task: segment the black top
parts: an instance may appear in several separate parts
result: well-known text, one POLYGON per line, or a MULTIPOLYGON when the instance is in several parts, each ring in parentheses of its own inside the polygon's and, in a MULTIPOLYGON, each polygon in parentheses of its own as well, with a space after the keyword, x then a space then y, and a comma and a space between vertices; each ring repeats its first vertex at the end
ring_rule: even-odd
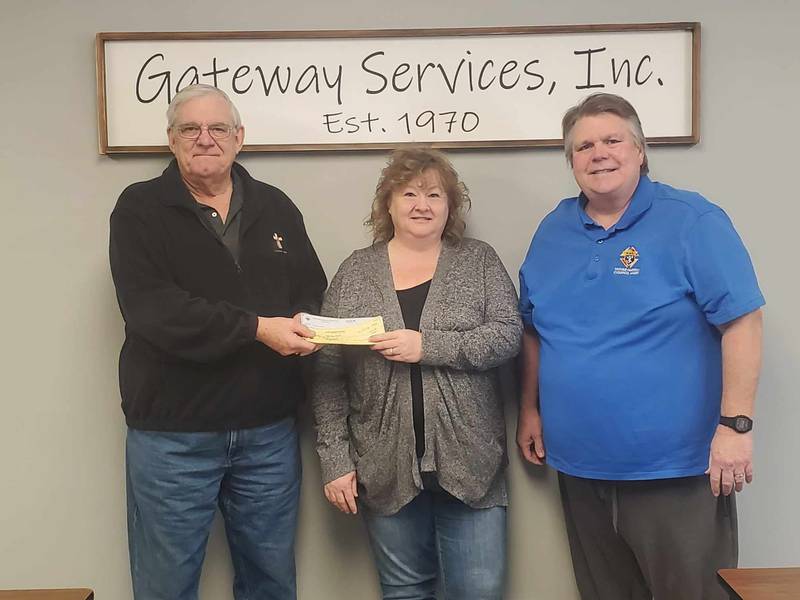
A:
POLYGON ((233 170, 232 175, 232 191, 227 219, 223 221, 217 210, 213 207, 201 203, 197 203, 198 213, 204 226, 210 227, 212 232, 217 235, 230 252, 237 264, 240 258, 239 246, 240 228, 240 215, 244 200, 243 195, 241 177, 233 170))
POLYGON ((253 179, 238 163, 232 166, 241 183, 243 203, 240 213, 239 258, 237 262, 222 240, 198 218, 197 203, 181 179, 175 160, 159 178, 129 186, 122 194, 111 216, 110 263, 118 300, 125 323, 125 340, 120 356, 119 374, 122 404, 128 426, 135 429, 194 432, 239 429, 262 426, 291 415, 304 389, 299 359, 279 355, 255 339, 258 315, 290 317, 298 312, 317 312, 327 279, 305 231, 300 212, 282 191, 253 179))
MULTIPOLYGON (((419 331, 421 317, 430 286, 431 279, 414 287, 402 290, 396 290, 405 326, 408 329, 419 331)), ((416 454, 418 458, 422 457, 425 451, 424 407, 421 371, 419 363, 410 365, 410 370, 412 397, 412 405, 413 419, 416 443, 416 454)))

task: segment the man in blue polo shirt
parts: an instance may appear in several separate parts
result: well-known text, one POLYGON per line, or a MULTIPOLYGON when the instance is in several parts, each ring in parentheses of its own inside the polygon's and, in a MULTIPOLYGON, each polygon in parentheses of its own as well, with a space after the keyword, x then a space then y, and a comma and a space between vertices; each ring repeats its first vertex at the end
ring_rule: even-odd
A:
POLYGON ((520 272, 520 307, 527 328, 524 338, 524 375, 517 440, 525 459, 538 465, 545 461, 557 470, 576 580, 583 600, 726 598, 715 577, 716 569, 737 565, 737 536, 734 494, 752 480, 752 416, 761 356, 761 307, 764 303, 747 251, 725 212, 699 195, 649 180, 644 134, 634 108, 623 97, 596 93, 568 111, 562 122, 566 155, 582 193, 563 201, 540 223, 520 272))

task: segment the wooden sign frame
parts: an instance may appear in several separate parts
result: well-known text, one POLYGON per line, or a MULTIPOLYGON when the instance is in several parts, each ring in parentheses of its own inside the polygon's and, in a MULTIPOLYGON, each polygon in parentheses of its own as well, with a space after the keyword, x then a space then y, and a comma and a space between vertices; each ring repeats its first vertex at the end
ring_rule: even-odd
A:
MULTIPOLYGON (((445 47, 448 41, 469 38, 474 43, 502 44, 507 40, 519 40, 521 36, 545 36, 540 40, 553 40, 561 36, 604 34, 617 35, 631 33, 657 34, 667 32, 681 32, 690 34, 691 51, 687 53, 685 68, 689 72, 685 76, 686 83, 679 92, 681 102, 687 107, 683 126, 675 128, 666 134, 648 136, 648 144, 694 144, 699 141, 700 59, 700 24, 695 21, 674 23, 621 24, 520 27, 495 27, 428 29, 293 31, 273 31, 269 32, 249 31, 227 32, 132 32, 98 33, 96 37, 97 103, 99 149, 101 154, 167 152, 169 148, 165 144, 114 139, 110 141, 109 130, 110 115, 118 116, 115 111, 121 111, 109 98, 108 83, 110 79, 107 60, 109 48, 118 49, 128 42, 165 42, 194 43, 199 41, 213 44, 245 40, 269 43, 277 41, 311 42, 319 43, 321 39, 335 42, 337 48, 345 48, 349 42, 354 45, 363 40, 387 40, 394 45, 399 42, 412 49, 415 43, 426 43, 430 46, 432 37, 438 46, 445 47)), ((388 141, 378 141, 379 136, 351 141, 340 141, 341 135, 329 143, 314 139, 299 139, 293 142, 290 137, 277 143, 270 143, 269 133, 253 135, 253 123, 259 124, 264 120, 262 115, 257 116, 243 111, 246 134, 244 151, 282 151, 357 150, 387 149, 401 146, 407 143, 421 143, 440 148, 553 147, 561 145, 563 141, 556 135, 552 135, 554 121, 560 121, 560 116, 551 108, 553 115, 547 119, 550 135, 544 136, 529 136, 524 139, 513 139, 509 136, 496 135, 494 130, 479 138, 471 137, 463 131, 461 137, 442 139, 442 128, 438 134, 431 133, 427 139, 423 132, 411 137, 411 130, 414 125, 412 112, 403 113, 410 139, 396 139, 400 134, 392 133, 396 138, 388 141)), ((578 90, 582 95, 597 91, 605 91, 626 95, 625 87, 587 85, 582 87, 575 84, 575 92, 565 85, 573 97, 578 90)), ((642 61, 651 57, 646 53, 637 67, 635 77, 638 84, 640 77, 639 71, 644 64, 647 79, 642 76, 647 85, 654 86, 651 65, 642 61)), ((345 116, 331 125, 334 118, 327 115, 347 113, 326 113, 328 130, 321 132, 329 134, 335 126, 337 134, 344 131, 345 116)), ((643 114, 647 108, 646 103, 631 98, 640 113, 646 134, 652 128, 653 118, 648 121, 643 114)), ((520 109, 519 95, 506 105, 492 105, 491 110, 500 113, 520 109)), ((592 60, 595 50, 600 57, 600 48, 580 51, 573 51, 572 55, 589 55, 565 60, 592 60)), ((615 84, 618 84, 617 74, 621 79, 624 65, 622 60, 616 63, 611 59, 611 69, 615 84)), ((127 113, 117 118, 119 122, 136 122, 136 132, 141 129, 137 115, 127 113)), ((230 89, 225 89, 241 112, 240 101, 244 101, 246 97, 231 93, 230 89)), ((534 60, 525 65, 525 73, 544 79, 542 75, 528 71, 527 67, 540 61, 534 60)), ((165 128, 162 110, 159 114, 159 137, 165 128)), ((630 91, 631 65, 627 64, 628 91, 630 91)), ((434 119, 441 119, 431 110, 431 129, 435 126, 434 119)), ((576 101, 571 100, 559 109, 562 112, 576 101)), ((420 75, 418 83, 421 93, 423 83, 420 75)), ((266 81, 263 74, 264 90, 267 95, 266 81)), ((529 76, 528 83, 539 83, 529 76)), ((277 93, 266 101, 277 100, 277 93)), ((295 102, 300 107, 302 123, 302 102, 295 102)), ((421 112, 417 117, 416 124, 420 123, 421 112)), ((445 70, 439 62, 440 68, 447 78, 445 70)), ((342 69, 340 64, 338 73, 341 79, 342 69)), ((666 109, 675 102, 666 102, 666 109)), ((387 120, 397 129, 397 123, 387 120)), ((380 75, 387 83, 390 78, 380 75)), ((647 39, 654 39, 656 35, 649 35, 647 39)), ((492 61, 484 61, 484 68, 492 61)), ((587 83, 591 77, 591 63, 587 83)), ((470 86, 473 75, 470 70, 470 86)), ((393 82, 406 80, 395 78, 393 82)), ((312 117, 318 120, 318 112, 312 117)), ((302 127, 298 126, 297 131, 301 133, 302 127)), ((555 86, 554 78, 550 92, 555 86)), ((528 121, 517 118, 520 123, 528 121)), ((665 111, 650 111, 657 114, 665 111)), ((318 122, 314 127, 321 129, 318 122)), ((475 70, 481 64, 476 62, 475 70)), ((195 68, 194 74, 198 74, 199 70, 195 68)), ((167 140, 165 135, 159 139, 167 140)), ((543 92, 538 98, 544 98, 543 92)), ((143 77, 140 70, 139 79, 143 77)), ((367 62, 362 62, 364 68, 367 62)))

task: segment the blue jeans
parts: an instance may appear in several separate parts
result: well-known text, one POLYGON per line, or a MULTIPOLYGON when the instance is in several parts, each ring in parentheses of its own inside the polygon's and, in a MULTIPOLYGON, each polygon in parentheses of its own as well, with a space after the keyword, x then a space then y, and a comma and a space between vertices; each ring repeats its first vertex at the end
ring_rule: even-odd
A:
POLYGON ((445 600, 497 600, 502 599, 506 560, 506 507, 473 509, 446 493, 424 491, 393 516, 374 515, 365 509, 364 516, 376 563, 384 599, 430 600, 436 598, 437 582, 445 600))
POLYGON ((264 427, 223 432, 199 433, 180 433, 128 430, 126 450, 129 554, 135 600, 192 600, 197 598, 199 579, 209 531, 218 505, 223 516, 234 569, 234 596, 237 600, 296 599, 294 548, 301 470, 297 436, 294 419, 287 419, 264 427))

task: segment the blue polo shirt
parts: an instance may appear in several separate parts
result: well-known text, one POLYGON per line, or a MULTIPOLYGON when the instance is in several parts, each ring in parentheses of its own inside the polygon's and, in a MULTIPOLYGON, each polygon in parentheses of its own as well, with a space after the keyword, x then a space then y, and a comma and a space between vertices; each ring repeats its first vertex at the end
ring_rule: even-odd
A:
POLYGON ((540 404, 548 464, 572 476, 611 480, 641 480, 700 475, 707 469, 710 443, 720 416, 721 386, 721 337, 717 327, 764 305, 749 255, 725 212, 696 193, 679 190, 642 176, 629 206, 616 225, 606 230, 586 215, 584 196, 563 200, 540 224, 520 271, 520 306, 524 323, 535 328, 540 338, 540 404))

